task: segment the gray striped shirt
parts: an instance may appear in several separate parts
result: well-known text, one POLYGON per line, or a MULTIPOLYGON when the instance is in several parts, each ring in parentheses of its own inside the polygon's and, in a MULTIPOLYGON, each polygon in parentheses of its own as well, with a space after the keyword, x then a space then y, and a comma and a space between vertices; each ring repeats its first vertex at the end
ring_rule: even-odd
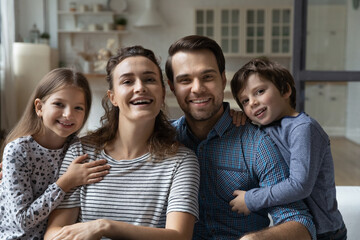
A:
POLYGON ((103 151, 97 154, 92 146, 83 145, 78 142, 69 147, 61 168, 60 174, 64 173, 73 159, 84 153, 88 153, 90 161, 101 159, 106 159, 111 167, 110 172, 101 182, 95 184, 87 185, 74 189, 68 193, 59 208, 67 208, 80 207, 79 221, 85 222, 101 218, 116 220, 138 225, 161 228, 165 228, 166 214, 170 212, 186 212, 191 214, 198 218, 198 204, 197 200, 199 183, 199 165, 195 154, 189 149, 184 147, 180 147, 176 155, 160 160, 148 153, 140 157, 129 160, 116 160, 112 158, 103 151))

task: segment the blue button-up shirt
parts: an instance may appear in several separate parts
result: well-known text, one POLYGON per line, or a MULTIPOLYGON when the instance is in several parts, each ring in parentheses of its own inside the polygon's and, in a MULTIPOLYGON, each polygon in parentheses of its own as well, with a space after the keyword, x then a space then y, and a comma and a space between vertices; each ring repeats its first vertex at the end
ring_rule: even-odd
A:
POLYGON ((232 124, 232 119, 229 114, 229 103, 224 103, 225 112, 210 132, 205 140, 201 141, 194 136, 186 123, 185 116, 173 122, 173 126, 177 129, 179 141, 195 152, 200 164, 200 179, 199 202, 200 213, 199 220, 195 226, 193 239, 237 239, 248 232, 259 230, 269 226, 268 212, 271 215, 275 224, 291 221, 299 222, 306 226, 313 238, 315 238, 315 227, 308 209, 302 201, 290 204, 265 209, 258 212, 254 212, 247 216, 232 211, 229 202, 234 199, 233 190, 245 190, 272 185, 282 181, 288 177, 289 173, 288 168, 278 149, 268 135, 258 128, 250 124, 238 127, 232 124))

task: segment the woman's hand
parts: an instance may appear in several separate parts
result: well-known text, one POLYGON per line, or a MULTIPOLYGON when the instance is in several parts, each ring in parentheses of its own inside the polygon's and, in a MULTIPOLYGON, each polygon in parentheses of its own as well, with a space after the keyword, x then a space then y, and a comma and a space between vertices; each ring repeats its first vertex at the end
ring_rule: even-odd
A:
POLYGON ((87 158, 87 154, 85 154, 76 158, 69 166, 66 172, 58 179, 57 184, 66 192, 75 187, 78 186, 95 183, 101 181, 105 175, 109 173, 110 166, 106 164, 106 160, 103 159, 95 161, 92 161, 88 163, 81 163, 87 158))
POLYGON ((244 125, 245 125, 246 122, 248 118, 243 111, 239 111, 232 109, 230 109, 230 116, 231 116, 233 120, 233 124, 237 126, 238 127, 244 125))
POLYGON ((103 225, 98 221, 100 220, 94 220, 96 221, 92 221, 83 223, 78 223, 62 227, 57 233, 57 234, 52 237, 51 240, 74 240, 72 239, 81 240, 100 240, 102 236, 100 232, 101 225, 103 225))

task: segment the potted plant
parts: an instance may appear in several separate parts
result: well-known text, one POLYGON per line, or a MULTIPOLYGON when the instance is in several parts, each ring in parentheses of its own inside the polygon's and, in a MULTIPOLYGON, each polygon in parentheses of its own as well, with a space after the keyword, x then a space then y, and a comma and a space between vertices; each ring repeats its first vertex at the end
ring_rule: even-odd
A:
POLYGON ((127 19, 123 17, 118 17, 120 18, 116 18, 115 21, 115 25, 117 30, 125 30, 126 28, 127 23, 127 19))
POLYGON ((49 44, 50 34, 46 32, 43 32, 40 36, 40 42, 45 44, 49 44))

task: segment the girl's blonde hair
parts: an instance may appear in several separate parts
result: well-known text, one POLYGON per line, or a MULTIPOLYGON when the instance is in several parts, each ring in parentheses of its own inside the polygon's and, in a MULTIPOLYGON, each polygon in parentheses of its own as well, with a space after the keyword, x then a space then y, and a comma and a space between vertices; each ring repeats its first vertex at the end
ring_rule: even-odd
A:
POLYGON ((85 97, 85 114, 84 121, 80 129, 75 133, 70 136, 72 136, 78 133, 81 129, 86 121, 88 117, 92 101, 92 97, 89 85, 87 80, 85 76, 81 73, 69 68, 58 68, 47 73, 37 85, 28 102, 24 112, 21 117, 19 121, 16 125, 10 132, 7 136, 5 140, 1 149, 1 155, 5 146, 10 142, 20 137, 24 136, 33 135, 44 131, 44 126, 41 118, 37 116, 34 103, 37 98, 43 101, 46 101, 50 95, 66 87, 71 86, 81 89, 84 93, 85 97))

